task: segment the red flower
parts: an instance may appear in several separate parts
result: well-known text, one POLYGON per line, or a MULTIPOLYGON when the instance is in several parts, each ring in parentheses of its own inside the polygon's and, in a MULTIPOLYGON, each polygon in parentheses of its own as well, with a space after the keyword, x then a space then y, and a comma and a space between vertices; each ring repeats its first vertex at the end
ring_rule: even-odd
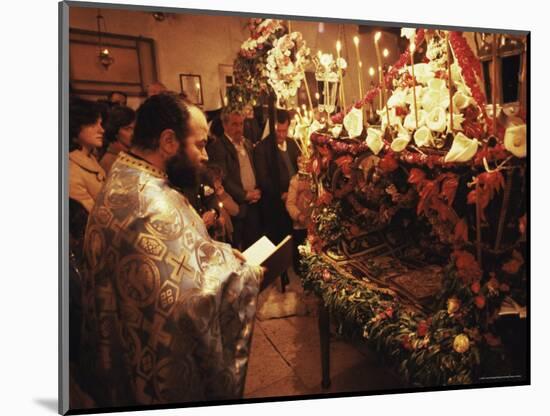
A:
POLYGON ((406 350, 413 350, 412 344, 410 342, 408 334, 404 334, 402 337, 401 342, 402 347, 406 350))
POLYGON ((381 159, 379 163, 379 167, 385 172, 389 173, 394 171, 399 168, 398 167, 398 163, 397 162, 391 153, 388 153, 381 159))
POLYGON ((486 300, 484 296, 483 295, 479 295, 475 297, 474 301, 477 308, 482 309, 484 308, 486 304, 486 300))
POLYGON ((466 251, 460 250, 455 250, 453 254, 455 258, 455 263, 457 270, 457 276, 466 284, 481 279, 482 273, 479 265, 474 256, 470 253, 466 251))
POLYGON ((387 317, 392 318, 393 316, 393 309, 390 307, 386 309, 385 312, 384 312, 387 317))
POLYGON ((465 220, 466 219, 461 219, 456 223, 454 231, 454 236, 456 241, 468 242, 468 226, 465 220))
POLYGON ((419 184, 425 180, 425 172, 417 168, 413 168, 410 172, 409 179, 408 177, 408 182, 412 184, 419 184))
POLYGON ((395 108, 396 114, 396 116, 406 116, 409 112, 406 107, 397 107, 395 108))
POLYGON ((510 290, 510 286, 508 284, 504 283, 502 283, 499 288, 501 292, 509 292, 510 290))
POLYGON ((521 234, 525 234, 527 225, 526 213, 519 219, 519 230, 521 234))
POLYGON ((516 259, 511 259, 502 266, 502 270, 507 273, 510 274, 516 274, 519 270, 522 264, 516 259))
POLYGON ((480 289, 480 285, 479 281, 475 281, 470 287, 471 291, 475 294, 479 293, 480 289))
POLYGON ((427 334, 429 327, 429 326, 425 320, 423 320, 419 322, 417 328, 417 334, 421 337, 425 336, 427 334))

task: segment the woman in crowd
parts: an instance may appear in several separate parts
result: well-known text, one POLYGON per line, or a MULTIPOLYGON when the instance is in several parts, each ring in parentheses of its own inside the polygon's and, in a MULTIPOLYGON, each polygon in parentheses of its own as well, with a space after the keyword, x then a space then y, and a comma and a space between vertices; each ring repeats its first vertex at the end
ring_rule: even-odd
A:
POLYGON ((105 172, 95 157, 95 153, 103 144, 104 129, 101 124, 101 107, 97 103, 75 97, 69 104, 69 132, 70 138, 69 151, 69 196, 81 204, 89 213, 92 209, 95 199, 102 187, 105 180, 105 172))
POLYGON ((107 174, 116 159, 120 151, 128 151, 131 145, 135 123, 136 114, 134 110, 125 106, 114 106, 109 114, 109 117, 105 126, 105 138, 108 145, 106 152, 99 163, 107 174))

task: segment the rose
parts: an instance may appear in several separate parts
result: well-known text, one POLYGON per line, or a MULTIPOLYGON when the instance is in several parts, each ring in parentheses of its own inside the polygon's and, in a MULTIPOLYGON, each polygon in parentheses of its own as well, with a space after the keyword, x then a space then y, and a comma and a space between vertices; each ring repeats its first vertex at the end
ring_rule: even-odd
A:
POLYGON ((421 126, 414 134, 414 140, 417 146, 419 147, 432 145, 433 143, 433 138, 431 132, 429 128, 425 126, 421 126))
POLYGON ((480 142, 476 139, 470 139, 462 133, 458 133, 455 137, 452 144, 451 148, 445 157, 445 162, 466 162, 473 158, 477 151, 480 142))
POLYGON ((384 145, 382 138, 382 132, 374 128, 368 128, 366 141, 367 145, 372 152, 376 155, 381 151, 384 145))
POLYGON ((441 107, 434 107, 427 116, 426 120, 426 124, 429 129, 433 131, 439 132, 443 132, 446 128, 447 123, 445 110, 441 107))
POLYGON ((400 152, 406 148, 411 139, 411 137, 408 131, 400 124, 398 126, 398 134, 396 138, 392 141, 391 145, 391 149, 396 152, 400 152))
POLYGON ((398 163, 397 162, 391 153, 388 153, 380 160, 379 165, 380 169, 387 173, 395 171, 398 167, 398 163))
POLYGON ((483 295, 479 295, 475 297, 474 302, 476 306, 478 309, 482 309, 484 308, 486 304, 486 300, 484 296, 483 295))
POLYGON ((453 343, 453 349, 458 353, 464 353, 469 350, 470 343, 469 338, 464 334, 460 334, 456 336, 455 337, 453 343))
POLYGON ((363 114, 362 110, 353 107, 349 113, 344 117, 343 123, 350 137, 357 137, 362 133, 363 129, 363 114))
POLYGON ((479 293, 480 289, 480 285, 479 281, 474 281, 470 287, 471 291, 475 294, 479 293))
MULTIPOLYGON (((389 113, 390 125, 396 125, 401 122, 401 118, 396 114, 396 110, 395 108, 391 108, 390 110, 389 108, 389 113)), ((385 106, 382 110, 378 110, 377 113, 381 118, 382 122, 382 130, 386 130, 385 129, 387 125, 387 119, 386 110, 385 106)))

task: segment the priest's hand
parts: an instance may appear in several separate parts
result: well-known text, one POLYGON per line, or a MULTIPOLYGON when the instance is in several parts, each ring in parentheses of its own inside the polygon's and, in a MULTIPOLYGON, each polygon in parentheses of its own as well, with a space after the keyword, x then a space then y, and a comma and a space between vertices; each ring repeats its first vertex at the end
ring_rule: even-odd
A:
POLYGON ((238 250, 233 248, 232 251, 234 255, 241 263, 245 263, 246 261, 246 259, 242 253, 238 250))
POLYGON ((206 212, 201 216, 206 227, 208 228, 214 225, 216 221, 217 214, 215 210, 210 210, 206 212))

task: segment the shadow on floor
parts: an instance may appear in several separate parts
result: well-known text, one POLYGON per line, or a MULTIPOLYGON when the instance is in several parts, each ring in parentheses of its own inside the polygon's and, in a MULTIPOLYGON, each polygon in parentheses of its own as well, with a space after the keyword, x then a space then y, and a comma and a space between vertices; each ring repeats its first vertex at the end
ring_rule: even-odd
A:
POLYGON ((58 402, 57 398, 36 398, 38 399, 34 399, 34 402, 40 405, 50 411, 57 414, 58 410, 58 402))

